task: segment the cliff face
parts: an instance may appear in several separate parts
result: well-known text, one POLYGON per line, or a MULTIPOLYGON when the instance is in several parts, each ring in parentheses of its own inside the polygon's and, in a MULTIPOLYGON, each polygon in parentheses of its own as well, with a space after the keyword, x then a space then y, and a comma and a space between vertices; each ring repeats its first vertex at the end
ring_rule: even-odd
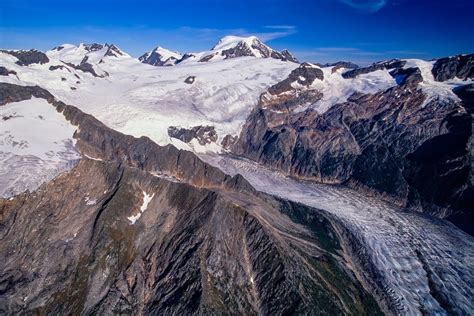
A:
MULTIPOLYGON (((397 86, 372 94, 355 93, 345 102, 334 105, 322 114, 309 107, 306 111, 294 111, 304 105, 316 103, 322 96, 317 89, 306 89, 291 96, 287 93, 274 96, 269 100, 262 97, 259 104, 249 117, 236 144, 232 148, 233 152, 257 161, 295 177, 329 183, 344 183, 363 190, 374 191, 395 199, 402 204, 452 221, 473 235, 472 225, 462 223, 467 219, 472 223, 473 219, 472 207, 473 185, 470 179, 472 172, 470 147, 472 104, 472 87, 467 86, 455 92, 461 100, 434 98, 430 99, 418 84, 423 80, 418 68, 403 69, 404 64, 375 64, 373 68, 395 68, 390 73, 397 81, 397 86)), ((358 74, 374 70, 361 68, 342 74, 349 78, 358 74)))
POLYGON ((5 313, 74 314, 112 313, 151 314, 283 314, 291 313, 372 314, 380 313, 377 303, 357 279, 346 259, 348 255, 330 216, 323 212, 257 192, 239 175, 231 177, 203 162, 192 153, 178 150, 171 146, 160 147, 144 136, 139 139, 116 132, 74 107, 57 101, 46 91, 38 87, 24 87, 0 84, 1 100, 29 99, 32 95, 45 98, 74 125, 78 126, 75 136, 78 150, 84 155, 78 165, 32 192, 26 192, 8 200, 0 198, 0 310, 5 313))

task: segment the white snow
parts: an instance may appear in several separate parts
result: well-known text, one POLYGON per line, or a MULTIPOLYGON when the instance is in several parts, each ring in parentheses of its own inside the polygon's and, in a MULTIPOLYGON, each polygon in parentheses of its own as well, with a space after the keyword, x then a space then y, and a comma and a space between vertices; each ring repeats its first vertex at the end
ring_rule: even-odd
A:
POLYGON ((53 106, 43 99, 32 98, 32 99, 19 102, 10 103, 4 106, 0 107, 0 141, 0 151, 7 152, 19 155, 32 155, 45 160, 60 161, 64 159, 66 155, 71 154, 73 159, 77 155, 65 149, 75 144, 72 136, 76 128, 67 121, 62 114, 57 112, 53 106))
POLYGON ((255 36, 251 36, 245 37, 229 35, 222 38, 219 41, 211 50, 191 54, 195 56, 182 61, 183 64, 189 64, 196 63, 200 60, 205 57, 209 58, 210 55, 214 56, 207 61, 209 62, 213 62, 222 60, 226 57, 222 54, 224 50, 227 50, 233 48, 242 43, 247 49, 251 51, 252 55, 257 58, 261 58, 263 57, 261 53, 258 49, 253 48, 252 45, 260 45, 269 52, 273 52, 273 49, 264 44, 255 36))
POLYGON ((135 215, 133 215, 129 217, 127 217, 131 224, 132 225, 140 218, 142 213, 147 209, 148 205, 153 198, 154 197, 154 193, 151 195, 150 196, 147 192, 143 191, 143 202, 140 208, 140 212, 135 215))
POLYGON ((33 99, 6 104, 0 108, 0 196, 7 197, 17 194, 25 190, 33 190, 42 183, 48 181, 62 171, 71 168, 80 157, 79 153, 74 148, 75 141, 72 137, 76 128, 67 121, 62 114, 57 112, 55 108, 43 99, 33 99))
MULTIPOLYGON (((104 63, 95 65, 110 75, 101 79, 67 66, 67 69, 50 71, 48 66, 63 64, 56 58, 63 58, 72 61, 74 52, 81 56, 75 60, 80 60, 85 49, 71 45, 62 45, 66 47, 58 52, 49 51, 50 63, 42 65, 32 65, 28 67, 22 67, 15 64, 16 59, 10 55, 0 53, 0 59, 5 67, 18 73, 19 80, 12 76, 1 76, 0 81, 23 85, 39 85, 49 91, 60 100, 78 107, 82 110, 93 115, 110 127, 124 133, 138 137, 147 136, 162 146, 171 143, 183 149, 192 150, 191 146, 168 137, 167 130, 169 126, 180 126, 187 128, 199 125, 214 125, 218 135, 218 145, 227 134, 238 135, 245 120, 257 102, 259 95, 272 85, 284 79, 298 65, 269 58, 244 57, 207 63, 180 64, 174 67, 157 67, 140 63, 137 59, 129 57, 117 58, 111 57, 104 63), (183 82, 188 76, 196 76, 196 81, 191 85, 183 82), (74 86, 77 90, 71 91, 74 86)), ((220 151, 220 147, 213 145, 213 150, 220 151)))
POLYGON ((434 77, 431 71, 435 62, 436 61, 427 61, 416 59, 407 59, 404 68, 408 68, 417 67, 420 69, 423 79, 423 81, 419 85, 427 96, 427 97, 422 106, 424 107, 432 101, 437 99, 444 100, 454 100, 459 101, 459 98, 453 93, 452 89, 459 86, 471 83, 474 83, 474 80, 462 80, 458 78, 451 79, 446 81, 442 82, 435 81, 434 77))
POLYGON ((95 158, 90 156, 86 154, 83 155, 89 159, 97 161, 102 161, 103 163, 104 160, 100 158, 95 158))
POLYGON ((172 57, 178 60, 182 58, 182 54, 178 52, 174 52, 164 48, 160 46, 159 46, 153 51, 155 51, 162 56, 162 60, 165 61, 172 57))
POLYGON ((88 197, 87 195, 84 200, 88 206, 95 205, 97 203, 97 199, 90 199, 89 195, 88 197))
POLYGON ((245 37, 229 35, 220 39, 217 44, 213 47, 213 51, 225 50, 236 47, 238 44, 242 42, 247 44, 248 46, 252 45, 254 41, 258 41, 258 38, 254 36, 245 37))
POLYGON ((323 113, 335 104, 345 102, 354 92, 373 93, 385 90, 396 85, 395 79, 391 76, 387 70, 380 70, 365 74, 360 75, 355 78, 346 79, 342 77, 342 72, 336 72, 332 73, 332 67, 321 68, 325 77, 323 81, 316 79, 311 86, 311 88, 315 88, 323 93, 322 99, 313 105, 311 106, 320 113, 323 113))

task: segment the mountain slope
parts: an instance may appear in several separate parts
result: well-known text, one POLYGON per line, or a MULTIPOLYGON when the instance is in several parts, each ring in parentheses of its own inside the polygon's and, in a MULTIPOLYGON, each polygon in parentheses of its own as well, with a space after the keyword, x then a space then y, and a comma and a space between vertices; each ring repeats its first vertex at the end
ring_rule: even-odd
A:
POLYGON ((78 165, 31 193, 27 192, 8 200, 0 198, 0 255, 2 294, 0 298, 0 310, 5 313, 126 313, 132 312, 185 314, 250 312, 263 314, 284 313, 307 313, 315 309, 323 313, 352 314, 368 314, 381 313, 376 303, 357 280, 344 259, 337 232, 324 212, 310 209, 257 192, 240 176, 231 177, 203 162, 190 152, 178 150, 171 146, 161 147, 144 137, 139 139, 116 132, 76 108, 54 100, 51 95, 38 87, 32 88, 1 84, 2 91, 22 92, 22 98, 43 94, 64 117, 78 128, 74 136, 77 140, 77 147, 83 156, 78 165), (305 221, 302 225, 294 223, 285 213, 302 214, 313 212, 311 226, 305 221))
POLYGON ((473 186, 469 176, 472 172, 470 144, 472 103, 472 85, 459 80, 441 83, 434 81, 431 71, 433 64, 419 61, 398 61, 388 64, 378 64, 345 72, 341 84, 337 74, 324 73, 315 66, 311 69, 320 73, 320 78, 309 77, 304 64, 284 81, 271 87, 261 96, 259 105, 248 118, 237 143, 233 147, 234 152, 283 171, 292 176, 328 183, 344 183, 360 189, 384 194, 409 208, 414 208, 442 218, 448 218, 472 234, 474 218, 472 207, 473 186), (371 94, 367 89, 346 93, 343 88, 347 82, 353 90, 357 81, 368 76, 377 76, 380 80, 389 74, 398 85, 371 94), (332 94, 329 108, 324 97, 333 90, 338 94, 332 94), (334 90, 330 87, 334 82, 338 83, 338 89, 334 90))

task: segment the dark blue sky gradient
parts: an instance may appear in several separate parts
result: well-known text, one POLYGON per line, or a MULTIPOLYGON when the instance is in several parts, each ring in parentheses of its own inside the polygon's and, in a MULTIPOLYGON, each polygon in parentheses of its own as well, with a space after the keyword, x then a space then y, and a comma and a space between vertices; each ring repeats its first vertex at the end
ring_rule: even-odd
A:
POLYGON ((157 45, 184 52, 210 49, 220 37, 228 34, 241 35, 258 35, 269 45, 277 49, 289 48, 301 61, 328 62, 345 59, 363 64, 383 59, 399 57, 426 59, 462 53, 474 53, 473 19, 474 15, 474 0, 428 0, 348 0, 278 1, 257 0, 251 1, 102 1, 0 0, 0 48, 35 48, 46 50, 62 43, 99 42, 113 42, 130 54, 137 57, 157 45))

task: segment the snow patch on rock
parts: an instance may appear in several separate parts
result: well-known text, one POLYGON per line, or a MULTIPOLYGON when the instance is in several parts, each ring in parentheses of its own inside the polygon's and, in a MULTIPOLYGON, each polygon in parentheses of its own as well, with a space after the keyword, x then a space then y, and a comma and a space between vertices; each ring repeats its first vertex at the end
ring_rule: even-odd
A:
POLYGON ((129 217, 127 217, 131 224, 132 225, 140 218, 142 213, 147 209, 148 205, 153 198, 154 197, 154 193, 150 195, 145 191, 143 191, 143 201, 141 206, 140 207, 140 212, 135 215, 133 215, 129 217))

